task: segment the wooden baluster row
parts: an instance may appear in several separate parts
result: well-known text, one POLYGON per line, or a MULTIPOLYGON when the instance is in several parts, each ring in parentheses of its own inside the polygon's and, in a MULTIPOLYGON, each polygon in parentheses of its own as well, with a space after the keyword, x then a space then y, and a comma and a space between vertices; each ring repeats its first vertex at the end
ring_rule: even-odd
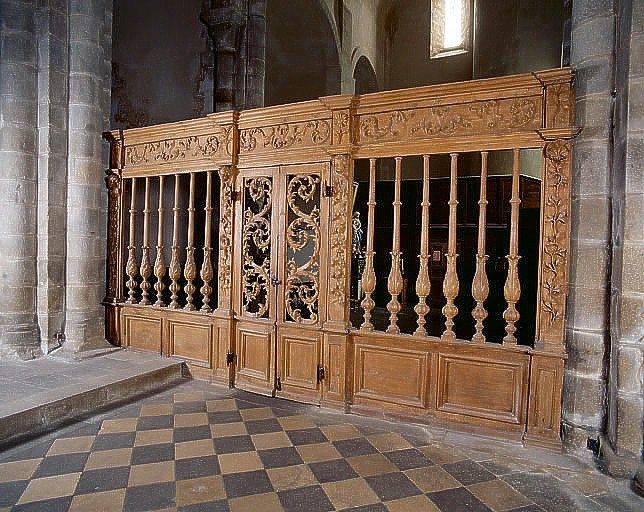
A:
POLYGON ((401 309, 401 305, 397 298, 402 291, 403 283, 401 268, 400 235, 400 217, 401 201, 400 197, 401 181, 401 167, 402 157, 395 157, 395 176, 393 210, 393 233, 391 257, 391 266, 390 273, 388 277, 388 291, 391 295, 391 299, 387 305, 387 310, 390 312, 389 325, 386 330, 387 333, 396 334, 400 334, 400 329, 397 324, 398 320, 397 316, 401 309))
POLYGON ((181 276, 181 268, 179 258, 179 248, 178 244, 179 228, 179 219, 180 175, 174 174, 174 186, 173 223, 173 231, 171 253, 171 259, 169 269, 169 276, 172 281, 169 288, 171 293, 171 301, 169 305, 169 309, 179 309, 178 296, 180 289, 178 282, 181 276))
POLYGON ((487 170, 488 152, 481 152, 481 168, 480 189, 479 202, 478 237, 475 274, 472 283, 472 296, 476 302, 476 305, 472 312, 472 316, 475 320, 475 333, 473 336, 472 341, 479 343, 485 342, 485 337, 483 333, 483 322, 487 318, 488 313, 484 306, 484 302, 487 298, 489 293, 489 285, 486 270, 486 262, 488 258, 486 254, 486 210, 488 202, 487 199, 487 170))
POLYGON ((210 282, 213 277, 213 269, 211 261, 211 226, 212 200, 211 193, 212 171, 207 171, 205 215, 205 226, 203 254, 204 255, 202 267, 200 272, 200 276, 203 282, 203 285, 200 290, 203 297, 203 304, 200 310, 207 313, 212 311, 210 304, 210 296, 213 290, 210 286, 210 282))
POLYGON ((373 326, 371 319, 371 312, 375 305, 371 295, 375 289, 376 283, 376 278, 374 266, 374 259, 375 253, 373 249, 374 239, 375 205, 376 207, 375 193, 376 171, 376 159, 371 158, 370 161, 369 184, 368 215, 368 222, 365 258, 365 266, 362 278, 362 288, 365 295, 361 303, 364 313, 364 320, 361 326, 361 330, 366 331, 373 331, 373 326))
POLYGON ((135 279, 138 274, 138 267, 136 259, 135 234, 136 200, 136 178, 132 178, 131 185, 131 197, 129 215, 130 213, 129 230, 128 259, 126 265, 126 274, 128 275, 129 279, 126 284, 128 291, 128 297, 125 303, 132 304, 136 303, 135 293, 137 287, 137 283, 135 279))
POLYGON ((194 215, 195 173, 190 172, 189 195, 189 204, 187 209, 188 213, 188 240, 186 250, 186 262, 184 268, 184 277, 187 282, 184 288, 186 295, 186 304, 183 308, 188 311, 194 311, 195 307, 193 303, 196 287, 193 282, 196 277, 196 265, 194 257, 194 215))
POLYGON ((422 201, 421 206, 422 210, 420 252, 419 258, 420 262, 419 271, 416 283, 416 290, 419 300, 414 309, 418 316, 417 322, 418 326, 414 333, 417 336, 427 336, 427 331, 425 327, 426 322, 425 315, 429 313, 430 309, 426 302, 431 290, 431 285, 428 262, 429 258, 429 232, 430 182, 430 159, 429 155, 423 155, 423 184, 422 201))
POLYGON ((440 338, 445 341, 454 341, 456 338, 453 329, 454 323, 454 319, 458 313, 458 309, 455 304, 455 300, 459 292, 459 282, 457 272, 456 262, 458 255, 456 251, 457 209, 458 202, 457 197, 457 166, 458 154, 452 153, 450 156, 451 160, 450 165, 450 192, 448 204, 449 206, 448 241, 448 251, 446 255, 447 265, 443 283, 443 293, 447 301, 441 312, 445 317, 445 330, 440 338))
POLYGON ((503 339, 503 345, 516 345, 517 339, 515 336, 516 328, 515 323, 519 320, 520 316, 516 308, 516 304, 520 298, 521 292, 520 283, 518 275, 518 264, 520 257, 518 254, 518 227, 520 199, 519 194, 520 162, 520 149, 513 149, 512 190, 510 202, 511 208, 510 233, 509 253, 507 257, 508 261, 508 272, 506 281, 504 287, 504 296, 508 306, 504 312, 503 317, 507 324, 505 329, 507 334, 503 339))
POLYGON ((149 299, 149 290, 151 286, 149 279, 152 274, 152 267, 150 259, 149 234, 150 209, 149 205, 150 193, 150 178, 146 176, 145 181, 143 220, 143 235, 142 256, 140 270, 140 274, 142 278, 141 288, 142 292, 142 297, 139 304, 144 305, 148 305, 151 303, 149 299))

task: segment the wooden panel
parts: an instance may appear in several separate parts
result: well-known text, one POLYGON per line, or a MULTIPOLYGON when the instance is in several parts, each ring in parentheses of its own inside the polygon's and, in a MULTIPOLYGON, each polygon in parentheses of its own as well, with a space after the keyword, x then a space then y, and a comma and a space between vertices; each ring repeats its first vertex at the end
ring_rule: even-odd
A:
POLYGON ((246 323, 236 326, 237 363, 235 383, 238 388, 270 395, 274 388, 274 340, 273 327, 261 324, 246 323))
POLYGON ((323 364, 325 371, 325 377, 322 390, 324 402, 334 402, 341 405, 345 400, 345 371, 346 349, 347 337, 343 335, 339 335, 325 334, 323 341, 323 364))
POLYGON ((169 320, 169 341, 170 355, 182 358, 193 363, 210 368, 212 345, 211 341, 213 328, 208 319, 195 317, 193 322, 183 321, 169 320))
POLYGON ((231 319, 227 318, 215 318, 215 325, 213 333, 212 348, 213 352, 212 357, 212 369, 213 379, 225 385, 230 385, 233 377, 234 365, 229 365, 227 361, 227 352, 235 352, 234 341, 233 323, 231 319))
POLYGON ((362 341, 355 343, 354 370, 354 404, 361 399, 366 399, 423 408, 426 407, 428 370, 429 366, 429 353, 425 351, 401 348, 393 337, 390 343, 384 342, 377 345, 369 344, 362 341))
POLYGON ((514 362, 496 361, 489 357, 479 358, 438 354, 437 397, 436 407, 438 411, 516 424, 523 424, 527 376, 527 358, 514 362))
POLYGON ((318 365, 321 361, 321 344, 319 332, 312 330, 279 328, 278 336, 278 377, 281 383, 281 391, 278 387, 277 395, 308 402, 318 402, 320 397, 320 389, 317 378, 318 365))
POLYGON ((532 357, 530 391, 530 404, 527 424, 526 443, 555 448, 561 448, 560 428, 561 414, 561 395, 563 384, 564 361, 562 357, 554 354, 535 353, 532 357))
POLYGON ((162 341, 162 322, 161 318, 155 318, 147 316, 138 316, 125 314, 123 323, 124 325, 124 345, 130 347, 143 350, 161 353, 162 341))

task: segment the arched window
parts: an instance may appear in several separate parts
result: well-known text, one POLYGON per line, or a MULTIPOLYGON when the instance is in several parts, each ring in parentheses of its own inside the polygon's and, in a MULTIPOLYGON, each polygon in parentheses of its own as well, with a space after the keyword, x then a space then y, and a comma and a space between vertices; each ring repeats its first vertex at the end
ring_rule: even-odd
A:
POLYGON ((434 58, 452 55, 469 51, 471 46, 472 4, 472 0, 432 0, 431 5, 430 46, 430 57, 434 58))

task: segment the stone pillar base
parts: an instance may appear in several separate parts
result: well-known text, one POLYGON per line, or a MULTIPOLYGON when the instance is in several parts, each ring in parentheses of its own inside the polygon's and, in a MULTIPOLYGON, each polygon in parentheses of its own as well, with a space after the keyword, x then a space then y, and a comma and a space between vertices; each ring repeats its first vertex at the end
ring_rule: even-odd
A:
POLYGON ((612 476, 623 478, 639 478, 640 487, 641 486, 643 474, 642 465, 639 455, 630 454, 626 455, 616 453, 612 447, 607 437, 603 434, 600 438, 600 455, 602 462, 608 473, 612 476))

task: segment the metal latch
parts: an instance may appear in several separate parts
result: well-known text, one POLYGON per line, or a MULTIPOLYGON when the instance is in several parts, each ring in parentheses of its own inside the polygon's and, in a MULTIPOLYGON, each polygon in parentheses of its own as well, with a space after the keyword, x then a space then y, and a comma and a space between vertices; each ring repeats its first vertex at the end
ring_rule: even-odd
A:
POLYGON ((276 380, 276 389, 277 391, 281 391, 282 390, 282 386, 280 377, 277 377, 276 380))
POLYGON ((334 191, 333 187, 329 183, 325 182, 322 188, 322 193, 323 197, 333 197, 334 193, 334 191))
POLYGON ((326 375, 325 372, 325 367, 321 365, 318 365, 317 370, 317 381, 320 382, 324 380, 326 375))
POLYGON ((230 199, 233 203, 234 202, 239 200, 241 195, 240 192, 231 188, 229 194, 230 199))
POLYGON ((278 276, 272 275, 271 278, 271 285, 273 286, 277 286, 281 284, 282 282, 281 280, 276 277, 278 276))
POLYGON ((236 354, 233 352, 229 351, 226 355, 226 365, 229 366, 235 362, 236 358, 236 354))

